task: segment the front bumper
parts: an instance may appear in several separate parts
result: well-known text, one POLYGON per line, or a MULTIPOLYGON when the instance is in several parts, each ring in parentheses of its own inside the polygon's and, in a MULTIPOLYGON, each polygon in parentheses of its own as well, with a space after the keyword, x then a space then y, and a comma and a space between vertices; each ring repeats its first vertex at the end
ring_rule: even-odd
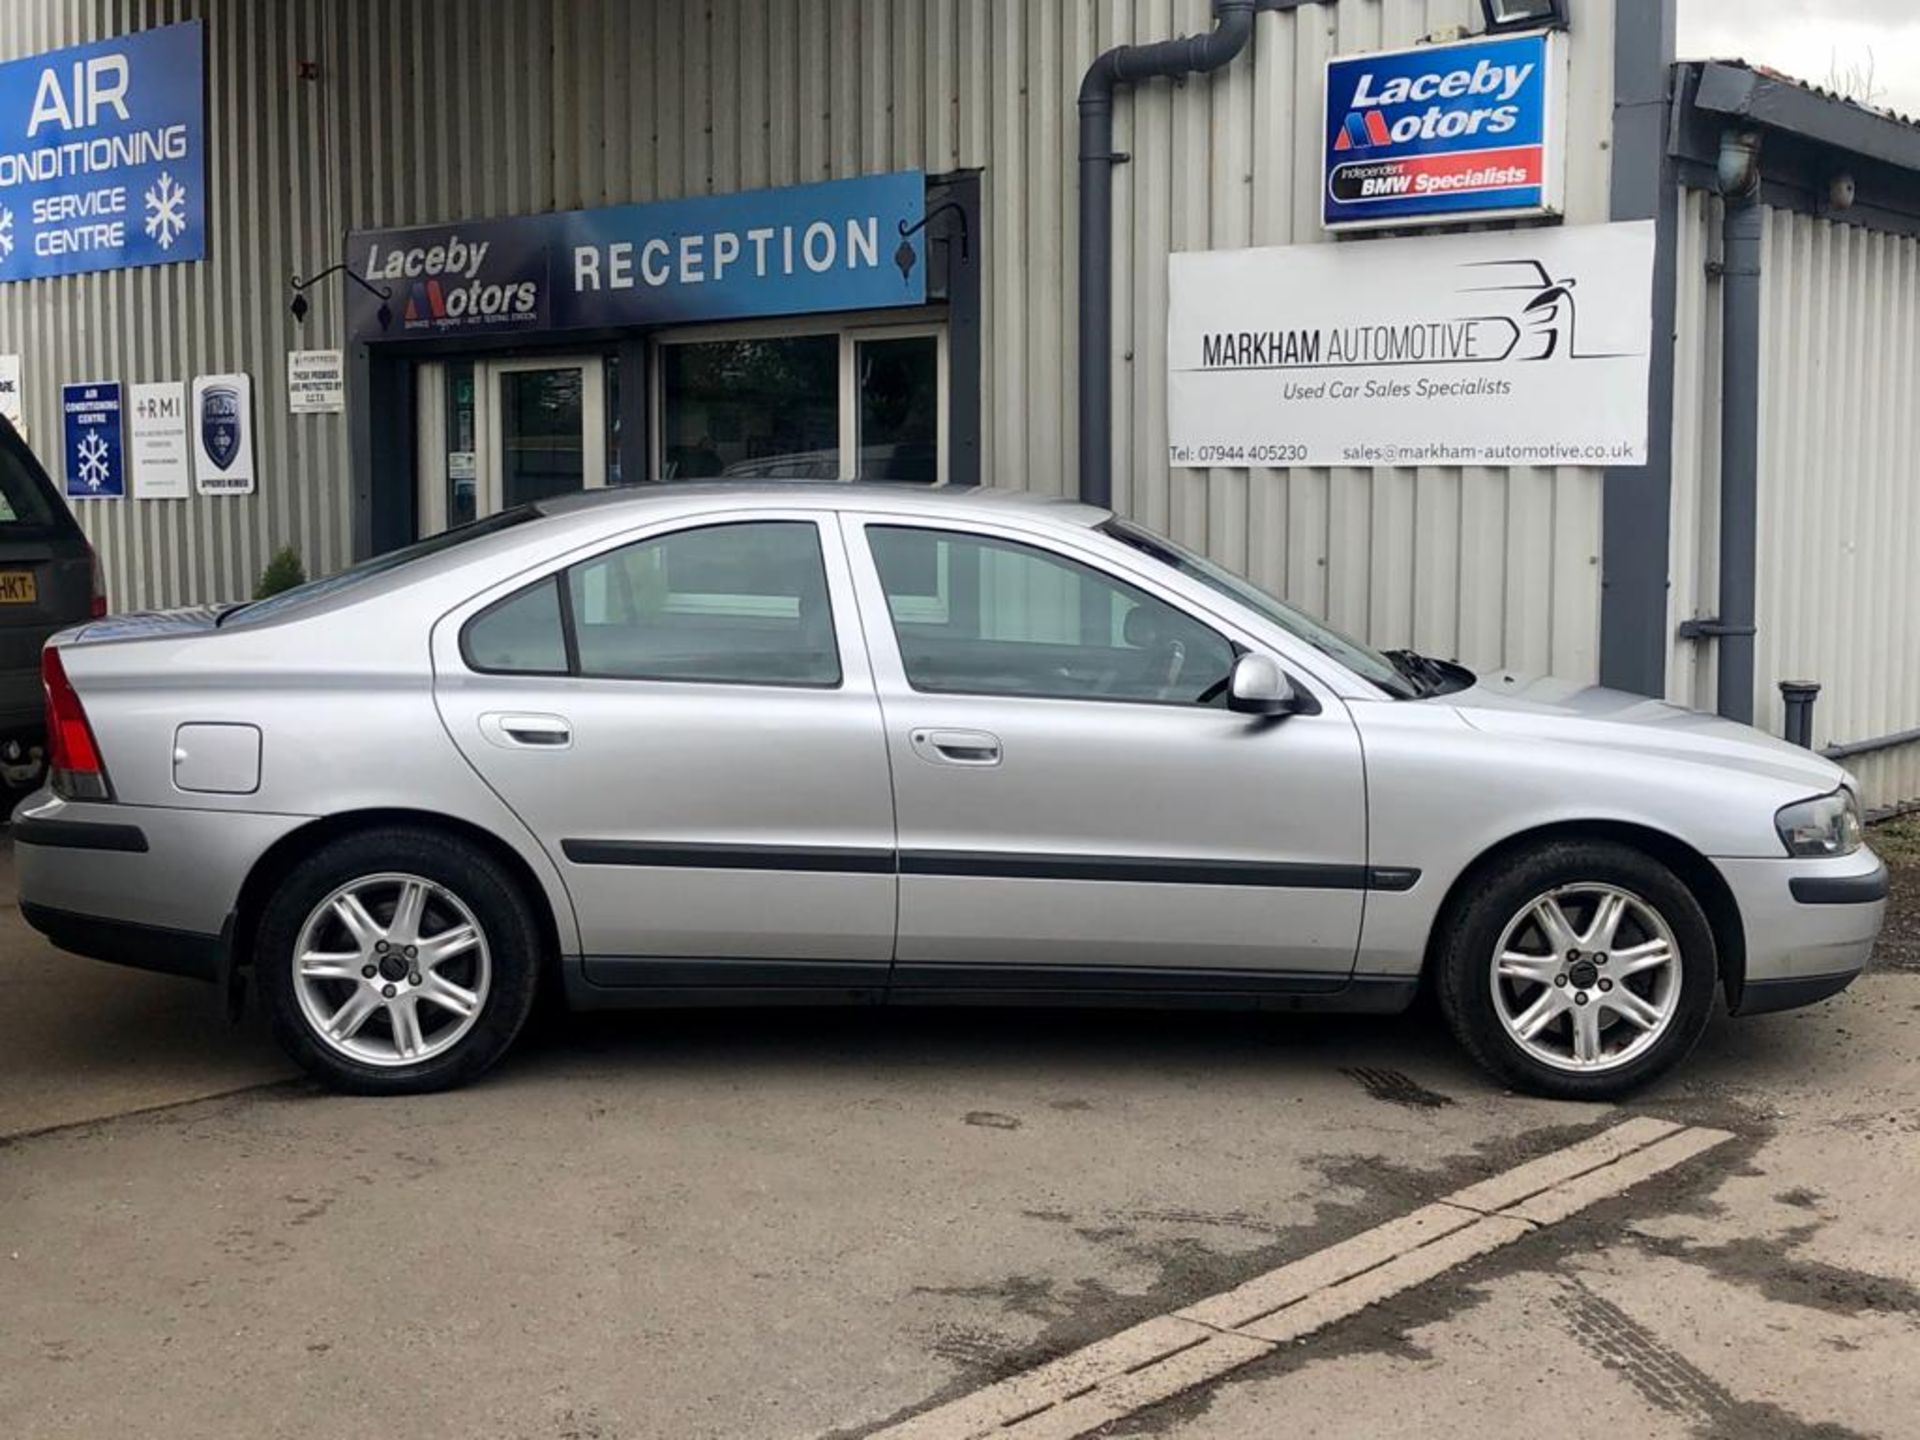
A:
POLYGON ((1866 965, 1882 925, 1888 892, 1887 868, 1868 847, 1847 857, 1817 860, 1761 859, 1715 861, 1739 908, 1746 947, 1744 977, 1730 998, 1735 1014, 1750 1015, 1794 1008, 1816 1002, 1846 988, 1866 965))
POLYGON ((22 917, 62 949, 93 958, 160 972, 216 981, 226 972, 232 921, 246 877, 273 842, 305 823, 305 817, 182 808, 68 802, 43 789, 21 803, 14 813, 14 854, 22 917))

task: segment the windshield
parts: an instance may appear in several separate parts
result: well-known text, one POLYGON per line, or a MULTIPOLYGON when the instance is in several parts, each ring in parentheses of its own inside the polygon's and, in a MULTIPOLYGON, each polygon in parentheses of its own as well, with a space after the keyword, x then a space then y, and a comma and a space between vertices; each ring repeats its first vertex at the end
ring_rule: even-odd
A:
POLYGON ((1386 656, 1330 628, 1228 570, 1157 535, 1116 518, 1099 527, 1103 533, 1250 608, 1376 686, 1399 698, 1416 698, 1421 692, 1386 656))
POLYGON ((219 615, 216 625, 255 623, 345 590, 365 580, 539 517, 539 512, 534 506, 521 506, 453 528, 401 548, 374 556, 334 575, 308 582, 261 600, 240 604, 219 615))

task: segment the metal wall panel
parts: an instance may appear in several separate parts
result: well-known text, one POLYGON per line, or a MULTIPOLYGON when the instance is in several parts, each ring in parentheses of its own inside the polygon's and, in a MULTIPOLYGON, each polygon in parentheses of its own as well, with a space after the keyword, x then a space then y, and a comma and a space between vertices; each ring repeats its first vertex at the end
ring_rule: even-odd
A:
MULTIPOLYGON (((1780 734, 1785 720, 1777 682, 1808 679, 1824 686, 1815 709, 1815 747, 1872 739, 1920 727, 1920 573, 1913 564, 1912 538, 1920 533, 1920 494, 1912 459, 1920 439, 1920 240, 1769 208, 1763 247, 1763 338, 1756 616, 1756 724, 1780 734)), ((1722 206, 1708 191, 1682 191, 1677 334, 1672 621, 1717 614, 1721 287, 1709 268, 1718 257, 1722 206)), ((1888 807, 1920 799, 1920 743, 1849 760, 1871 807, 1888 807)), ((1716 705, 1715 646, 1673 638, 1667 679, 1670 698, 1707 710, 1716 705)))
MULTIPOLYGON (((333 262, 348 228, 643 200, 908 167, 985 170, 983 473, 991 482, 1062 493, 1074 488, 1075 94, 1080 74, 1101 48, 1207 28, 1208 0, 292 0, 40 0, 0 8, 0 59, 200 13, 208 20, 213 258, 205 264, 0 287, 0 348, 23 351, 34 438, 51 454, 59 382, 85 378, 155 379, 233 367, 256 376, 262 488, 253 499, 91 502, 80 508, 108 563, 116 605, 164 604, 244 593, 273 547, 292 542, 317 571, 349 558, 345 428, 339 417, 285 415, 284 350, 339 342, 339 292, 330 285, 302 327, 285 314, 286 276, 333 262), (296 79, 301 59, 318 61, 317 79, 296 79)), ((1323 63, 1331 53, 1405 45, 1479 19, 1476 0, 1342 0, 1259 16, 1251 50, 1214 79, 1143 85, 1118 102, 1118 146, 1133 158, 1116 172, 1116 496, 1123 507, 1373 640, 1456 655, 1475 667, 1592 677, 1597 656, 1601 474, 1588 469, 1237 469, 1170 472, 1164 461, 1166 256, 1171 250, 1319 241, 1316 170, 1323 63)), ((1580 6, 1570 91, 1569 220, 1607 218, 1613 7, 1580 6)))
MULTIPOLYGON (((1920 407, 1920 240, 1782 210, 1769 210, 1763 255, 1763 373, 1757 614, 1758 636, 1756 713, 1779 729, 1777 681, 1804 678, 1824 685, 1815 712, 1815 745, 1866 740, 1920 726, 1920 570, 1912 544, 1920 532, 1920 487, 1914 468, 1920 407)), ((1872 805, 1887 805, 1920 798, 1920 744, 1850 760, 1872 805)))

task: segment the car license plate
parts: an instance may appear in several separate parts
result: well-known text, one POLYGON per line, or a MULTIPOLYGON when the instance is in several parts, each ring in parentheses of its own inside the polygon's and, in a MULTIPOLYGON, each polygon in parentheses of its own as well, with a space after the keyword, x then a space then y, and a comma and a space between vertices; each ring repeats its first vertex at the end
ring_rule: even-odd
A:
POLYGON ((30 571, 0 571, 0 604, 37 604, 37 586, 35 574, 30 571))

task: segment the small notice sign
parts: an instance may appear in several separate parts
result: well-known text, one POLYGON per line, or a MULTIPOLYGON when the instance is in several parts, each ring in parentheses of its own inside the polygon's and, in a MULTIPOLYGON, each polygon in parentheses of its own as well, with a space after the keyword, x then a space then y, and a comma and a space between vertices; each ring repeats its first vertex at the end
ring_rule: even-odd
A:
POLYGON ((66 488, 68 498, 119 498, 125 494, 122 440, 122 403, 120 382, 95 382, 62 386, 66 488))
POLYGON ((16 354, 0 354, 0 413, 17 431, 23 428, 23 399, 21 387, 21 356, 16 354))
POLYGON ((190 494, 187 393, 184 381, 137 383, 132 386, 130 446, 135 499, 186 499, 190 494))
POLYGON ((197 490, 201 495, 240 495, 253 493, 255 485, 251 384, 249 375, 239 373, 196 377, 193 383, 192 440, 194 451, 194 471, 197 490))
POLYGON ((337 348, 287 351, 288 408, 290 413, 336 413, 344 410, 344 353, 337 348))

